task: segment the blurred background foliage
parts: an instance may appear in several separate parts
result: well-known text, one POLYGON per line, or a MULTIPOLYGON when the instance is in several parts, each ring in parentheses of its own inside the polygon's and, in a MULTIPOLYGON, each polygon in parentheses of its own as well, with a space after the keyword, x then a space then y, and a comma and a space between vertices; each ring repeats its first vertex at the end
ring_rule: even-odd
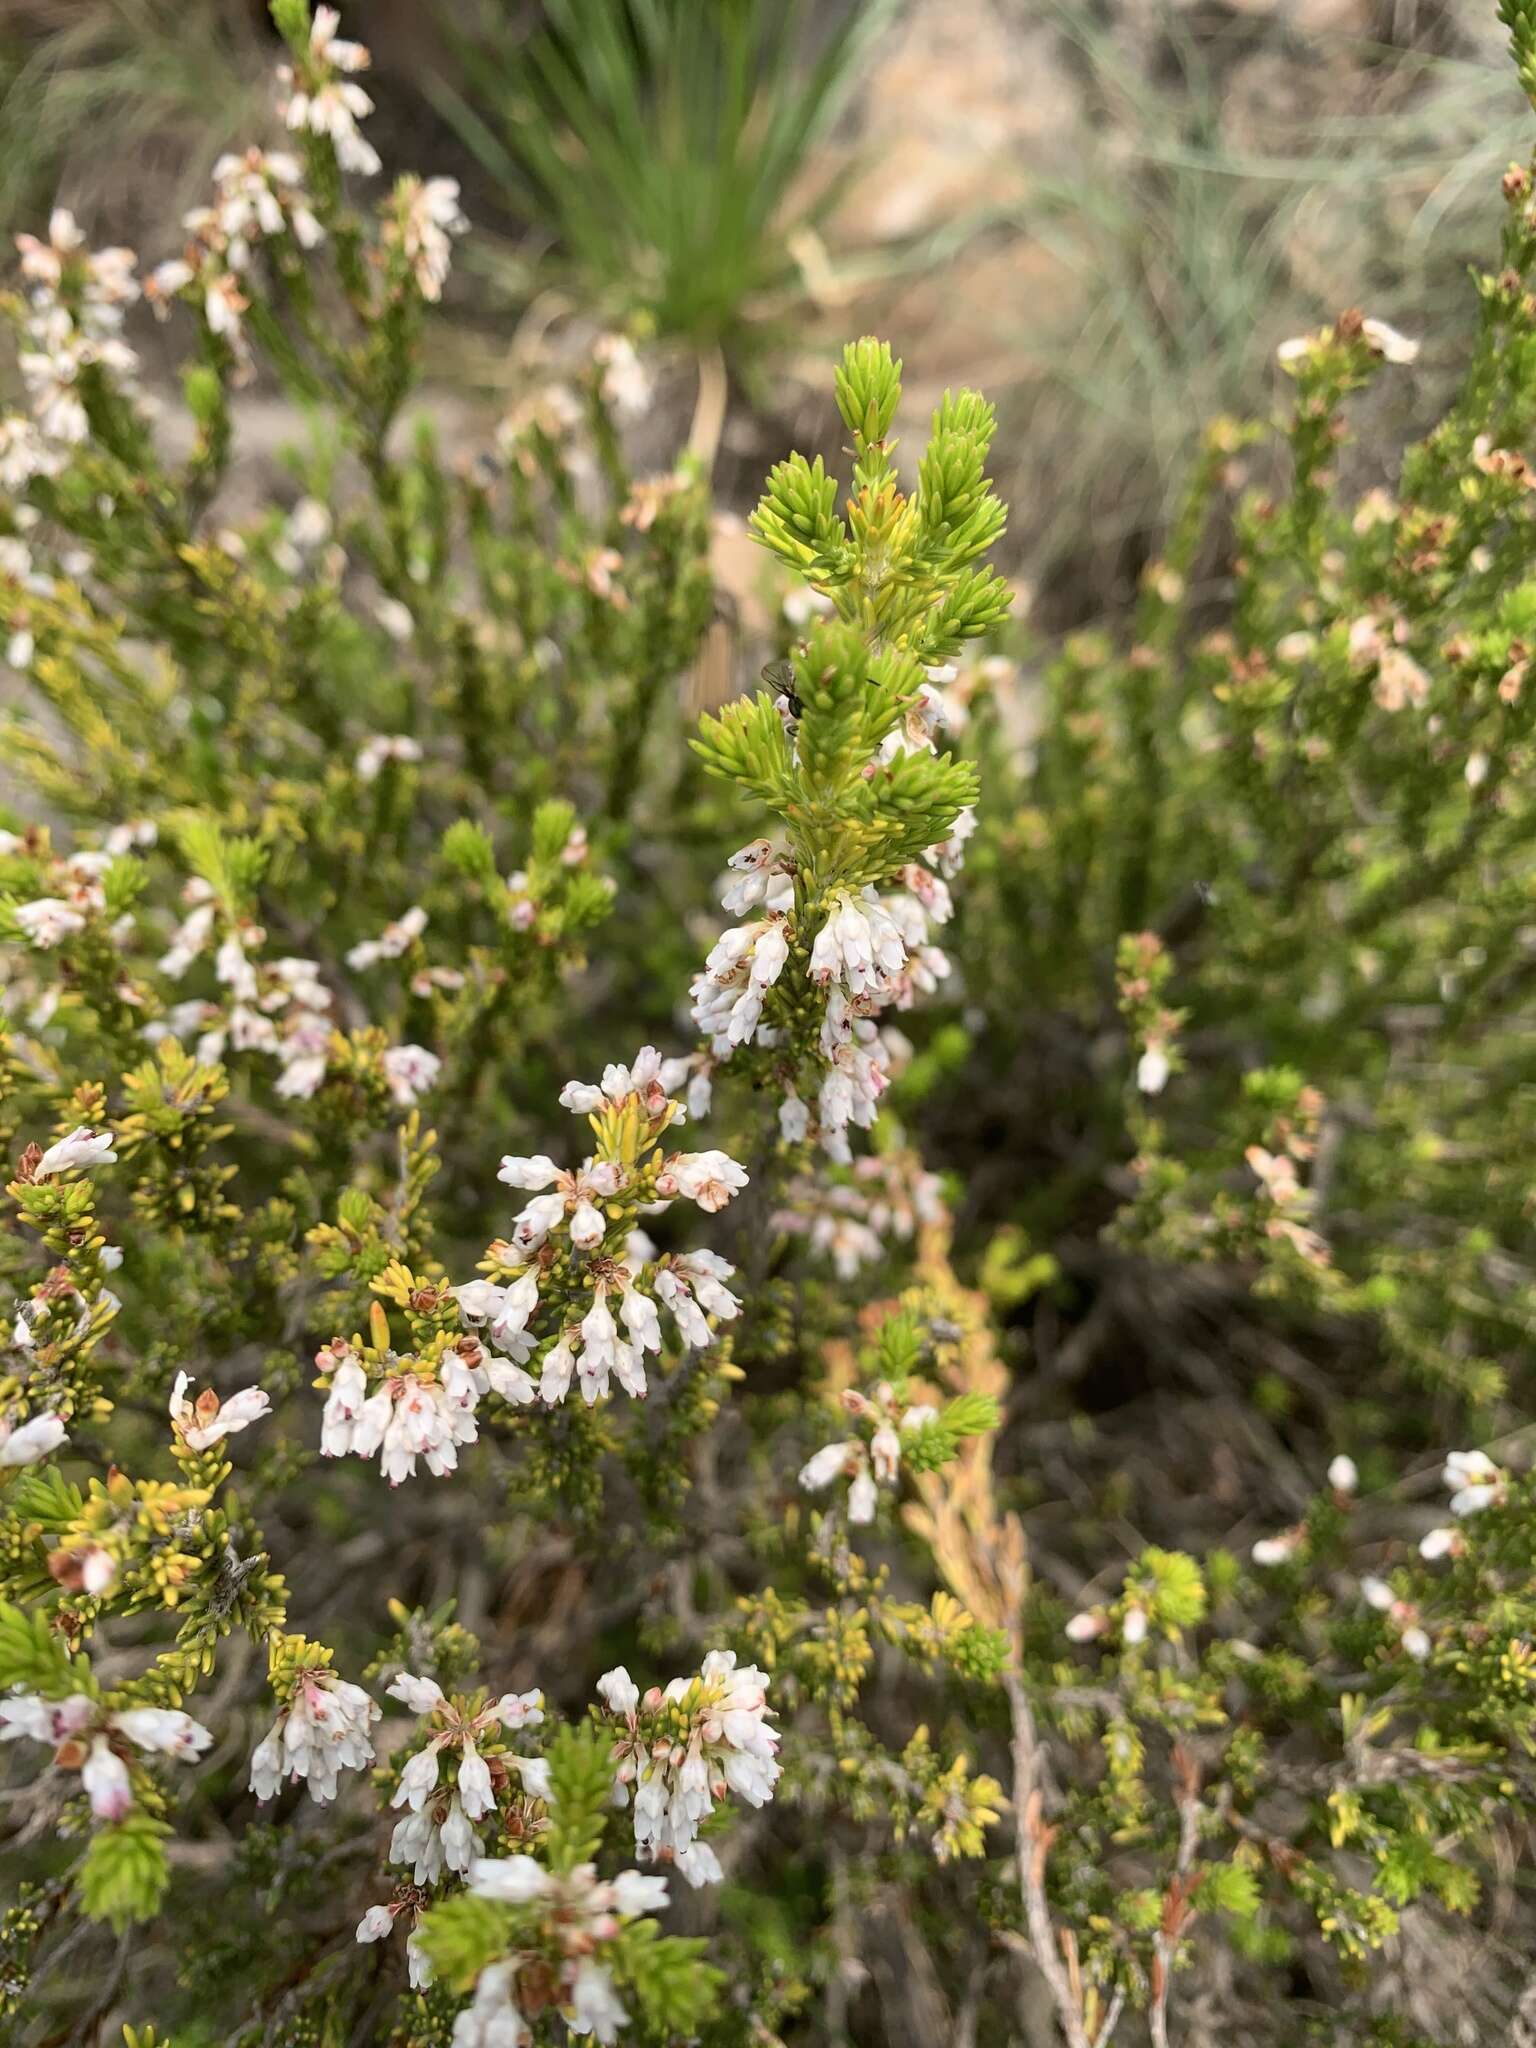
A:
MULTIPOLYGON (((999 398, 1013 561, 1048 629, 1112 612, 1133 590, 1195 428, 1212 414, 1270 405, 1275 341, 1354 302, 1429 330, 1402 431, 1431 416, 1471 315, 1463 284, 1492 175, 1519 149, 1521 96, 1502 61, 1495 10, 1443 0, 1166 0, 1161 5, 1030 0, 367 0, 348 19, 373 47, 385 154, 459 175, 478 231, 436 354, 442 382, 496 396, 529 346, 568 319, 625 324, 675 362, 654 431, 660 449, 691 428, 726 506, 747 501, 765 454, 833 427, 811 378, 834 337, 869 327, 899 336, 915 413, 949 383, 975 382, 999 398)), ((134 242, 194 192, 226 137, 270 126, 271 33, 255 0, 11 0, 0 24, 0 218, 11 233, 63 194, 93 227, 134 242)))

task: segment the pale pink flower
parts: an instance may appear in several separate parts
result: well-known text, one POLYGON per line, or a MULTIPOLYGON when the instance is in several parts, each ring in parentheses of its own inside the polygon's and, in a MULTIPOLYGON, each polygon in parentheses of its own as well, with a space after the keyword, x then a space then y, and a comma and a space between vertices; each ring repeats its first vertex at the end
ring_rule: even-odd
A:
POLYGON ((34 1171, 34 1179, 44 1179, 61 1172, 115 1162, 118 1156, 113 1147, 113 1138, 110 1132, 83 1125, 45 1150, 34 1171))
POLYGON ((223 1402, 210 1389, 190 1402, 185 1395, 191 1378, 184 1371, 177 1373, 170 1398, 169 1410, 174 1431, 191 1450, 201 1451, 260 1420, 270 1412, 270 1398, 264 1391, 255 1387, 244 1389, 223 1402))

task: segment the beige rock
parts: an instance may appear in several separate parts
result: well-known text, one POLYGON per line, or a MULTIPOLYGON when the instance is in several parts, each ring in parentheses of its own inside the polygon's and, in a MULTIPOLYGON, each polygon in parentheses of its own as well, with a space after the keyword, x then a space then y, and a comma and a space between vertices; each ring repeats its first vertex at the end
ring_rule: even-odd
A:
POLYGON ((862 92, 863 119, 856 157, 868 167, 855 173, 834 214, 834 233, 843 238, 897 240, 937 227, 967 212, 991 208, 1016 188, 1022 166, 1064 133, 1072 118, 1072 91, 1054 56, 1052 39, 1046 28, 1021 24, 987 0, 940 0, 913 8, 901 19, 862 92))

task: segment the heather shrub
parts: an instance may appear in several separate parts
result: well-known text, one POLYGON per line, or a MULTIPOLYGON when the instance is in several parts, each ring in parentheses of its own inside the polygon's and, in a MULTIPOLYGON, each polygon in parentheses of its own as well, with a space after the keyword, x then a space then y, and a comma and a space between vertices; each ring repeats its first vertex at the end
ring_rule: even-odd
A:
POLYGON ((772 470, 752 526, 785 599, 782 652, 753 687, 695 720, 683 707, 712 615, 708 488, 696 468, 632 477, 622 428, 647 402, 645 363, 616 335, 576 374, 529 391, 482 454, 447 457, 411 391, 463 218, 451 180, 404 178, 376 201, 364 51, 326 8, 278 0, 286 146, 224 157, 182 248, 146 273, 57 213, 9 298, 24 406, 0 419, 0 583, 11 670, 0 874, 8 1346, 0 1386, 0 1723, 9 1781, 0 2000, 16 2041, 518 2048, 527 2042, 1466 2041, 1529 2022, 1530 1915, 1520 1896, 1536 1723, 1536 1490, 1523 1449, 1529 1282, 1528 556, 1536 202, 1518 166, 1465 386, 1389 491, 1349 481, 1350 394, 1410 365, 1416 343, 1357 311, 1281 350, 1294 398, 1275 430, 1219 422, 1133 620, 1075 641, 1028 684, 1011 658, 987 402, 946 394, 915 463, 896 466, 900 366, 880 341, 852 343, 834 377, 849 474, 793 454, 772 470), (229 490, 245 383, 280 387, 307 437, 253 511, 229 490), (180 421, 135 386, 141 299, 185 348, 180 421))

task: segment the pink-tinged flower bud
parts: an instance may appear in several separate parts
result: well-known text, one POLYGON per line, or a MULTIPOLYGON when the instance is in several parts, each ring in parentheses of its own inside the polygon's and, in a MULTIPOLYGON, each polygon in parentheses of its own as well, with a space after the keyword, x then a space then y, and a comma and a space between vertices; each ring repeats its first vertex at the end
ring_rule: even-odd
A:
POLYGON ((394 1917, 389 1906, 378 1905, 368 1909, 358 1924, 355 1933, 356 1942, 365 1944, 375 1942, 387 1937, 393 1929, 394 1917))

